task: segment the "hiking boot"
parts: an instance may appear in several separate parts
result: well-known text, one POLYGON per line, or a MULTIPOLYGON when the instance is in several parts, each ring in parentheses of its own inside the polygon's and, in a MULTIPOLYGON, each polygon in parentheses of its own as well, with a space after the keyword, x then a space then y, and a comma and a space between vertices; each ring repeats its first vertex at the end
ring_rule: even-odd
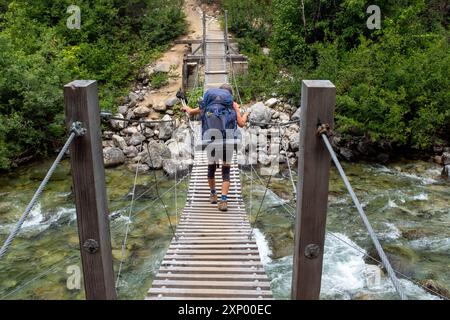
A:
POLYGON ((228 202, 226 201, 221 201, 219 204, 219 210, 223 212, 224 212, 228 211, 228 202))
POLYGON ((210 199, 210 203, 213 204, 217 204, 218 202, 218 198, 217 194, 211 194, 210 199))

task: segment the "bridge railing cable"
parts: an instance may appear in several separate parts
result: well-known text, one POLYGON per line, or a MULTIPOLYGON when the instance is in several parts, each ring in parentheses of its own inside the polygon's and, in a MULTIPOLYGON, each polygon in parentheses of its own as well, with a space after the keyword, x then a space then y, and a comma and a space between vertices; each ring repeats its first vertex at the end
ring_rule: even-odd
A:
POLYGON ((329 140, 328 135, 330 133, 330 129, 328 125, 321 125, 318 130, 318 134, 320 135, 324 142, 326 147, 329 152, 336 167, 348 191, 367 230, 371 239, 374 244, 377 251, 397 292, 402 300, 408 300, 391 265, 388 259, 368 218, 364 211, 360 202, 354 191, 336 154, 329 140))
POLYGON ((59 154, 44 178, 31 200, 27 206, 20 219, 16 225, 10 233, 8 237, 0 250, 0 259, 4 256, 14 240, 17 236, 30 213, 40 198, 44 190, 69 148, 73 141, 76 137, 83 136, 86 132, 81 123, 75 122, 72 126, 70 130, 70 134, 59 154))

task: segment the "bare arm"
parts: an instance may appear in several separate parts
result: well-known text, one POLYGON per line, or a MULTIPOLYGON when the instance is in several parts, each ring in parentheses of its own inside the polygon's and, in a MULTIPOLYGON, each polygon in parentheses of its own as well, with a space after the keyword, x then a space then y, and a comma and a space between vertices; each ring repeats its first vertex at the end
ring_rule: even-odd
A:
POLYGON ((240 106, 235 102, 234 101, 233 107, 237 114, 237 122, 239 127, 243 128, 246 124, 248 122, 248 118, 249 114, 248 112, 243 115, 241 115, 241 113, 240 106))
POLYGON ((199 115, 200 113, 200 108, 193 109, 187 106, 183 108, 182 111, 186 112, 190 117, 192 116, 199 115))

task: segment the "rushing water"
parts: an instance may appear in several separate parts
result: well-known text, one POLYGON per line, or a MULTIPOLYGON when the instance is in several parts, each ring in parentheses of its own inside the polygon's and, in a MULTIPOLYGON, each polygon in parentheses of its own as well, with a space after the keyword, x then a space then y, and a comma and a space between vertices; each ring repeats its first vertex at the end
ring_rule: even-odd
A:
MULTIPOLYGON (((404 162, 386 166, 363 164, 346 164, 345 169, 375 229, 395 268, 406 276, 400 281, 411 299, 437 299, 412 282, 432 279, 446 289, 450 289, 450 184, 440 179, 439 167, 426 162, 404 162)), ((83 281, 79 289, 66 285, 74 283, 73 270, 81 266, 75 212, 70 187, 71 181, 68 165, 65 161, 52 180, 8 253, 0 262, 0 299, 84 299, 83 281)), ((173 188, 175 182, 157 173, 164 205, 158 199, 153 174, 139 175, 137 195, 147 192, 130 211, 130 193, 135 174, 121 168, 106 171, 111 215, 111 232, 115 274, 117 275, 122 257, 124 262, 118 285, 119 299, 143 299, 168 247, 172 236, 170 223, 176 225, 176 211, 180 212, 185 202, 187 182, 179 184, 176 202, 173 188), (121 249, 127 225, 130 229, 125 251, 121 249)), ((337 173, 333 170, 331 178, 330 195, 322 286, 322 299, 397 299, 396 294, 388 278, 383 273, 379 282, 369 259, 363 253, 375 254, 368 235, 337 173)), ((257 228, 256 235, 264 264, 271 280, 272 289, 277 299, 288 299, 290 294, 292 268, 294 199, 292 185, 286 172, 272 180, 271 189, 275 192, 268 192, 259 219, 255 220, 265 189, 263 181, 257 180, 251 185, 251 175, 243 176, 244 196, 257 228)), ((0 242, 4 241, 8 233, 17 221, 50 164, 45 163, 17 170, 14 174, 0 176, 0 242)))

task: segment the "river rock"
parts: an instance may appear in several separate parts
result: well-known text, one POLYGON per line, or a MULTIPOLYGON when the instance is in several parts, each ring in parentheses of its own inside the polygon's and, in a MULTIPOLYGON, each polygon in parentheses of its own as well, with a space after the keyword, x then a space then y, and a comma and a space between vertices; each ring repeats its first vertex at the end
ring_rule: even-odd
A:
POLYGON ((442 174, 443 177, 449 180, 450 180, 450 165, 448 165, 444 167, 442 174))
POLYGON ((118 108, 118 112, 123 115, 125 116, 127 114, 128 110, 128 106, 124 105, 125 106, 119 106, 118 108))
POLYGON ((171 178, 175 177, 176 174, 179 177, 181 177, 187 173, 192 165, 193 165, 193 160, 181 160, 167 159, 163 161, 163 169, 166 174, 171 178))
POLYGON ((127 147, 127 143, 126 143, 124 138, 120 136, 116 135, 115 134, 112 138, 113 142, 114 140, 115 146, 116 146, 123 150, 127 147))
MULTIPOLYGON (((164 122, 160 124, 159 133, 159 139, 163 141, 166 141, 170 139, 174 130, 174 123, 172 122, 164 122)), ((171 121, 172 119, 169 115, 165 115, 162 119, 162 121, 171 121)))
POLYGON ((124 154, 129 158, 134 158, 138 156, 138 149, 134 146, 128 146, 123 149, 124 154))
POLYGON ((264 123, 269 123, 272 118, 272 112, 270 109, 266 107, 264 103, 260 102, 259 102, 251 106, 249 111, 251 112, 249 119, 251 122, 264 123))
POLYGON ((154 73, 169 73, 171 68, 171 67, 170 63, 164 62, 158 62, 154 68, 153 67, 154 73))
POLYGON ((280 123, 284 123, 289 122, 290 118, 290 117, 287 113, 281 112, 280 111, 279 121, 280 123))
POLYGON ((144 148, 142 155, 142 162, 147 164, 152 169, 163 169, 163 161, 166 160, 171 159, 171 154, 170 150, 166 145, 162 143, 158 143, 154 141, 152 141, 148 144, 148 148, 144 148))
POLYGON ((138 164, 132 163, 127 166, 130 171, 135 172, 136 172, 137 169, 139 174, 144 173, 149 172, 150 168, 147 164, 138 164))
POLYGON ((450 165, 450 152, 444 152, 442 156, 442 162, 444 166, 450 165))
POLYGON ((353 151, 347 148, 340 148, 339 150, 339 154, 347 161, 353 161, 355 157, 353 151))
POLYGON ((422 281, 422 285, 428 289, 429 289, 429 293, 436 295, 436 293, 449 299, 450 299, 450 292, 444 286, 440 284, 436 281, 431 279, 426 280, 422 281))
POLYGON ((262 48, 262 50, 263 54, 267 56, 270 55, 270 51, 271 51, 269 48, 266 47, 262 48))
POLYGON ((167 99, 165 103, 165 106, 169 108, 171 108, 180 103, 180 101, 177 97, 173 97, 168 99, 167 99))
POLYGON ((166 111, 168 107, 167 107, 165 102, 161 101, 159 102, 158 102, 154 104, 153 105, 153 109, 158 112, 164 112, 166 111))
MULTIPOLYGON (((110 124, 111 128, 117 131, 119 131, 125 128, 126 124, 125 121, 117 120, 110 120, 110 124)), ((117 114, 113 117, 120 119, 125 119, 123 115, 119 113, 120 114, 117 114)))
POLYGON ((151 112, 151 109, 145 106, 141 106, 134 109, 134 112, 135 116, 140 118, 148 116, 151 112))
POLYGON ((302 109, 300 108, 298 108, 296 112, 295 112, 291 118, 294 122, 295 121, 301 120, 301 113, 302 109))
POLYGON ((269 108, 272 108, 276 106, 280 101, 276 98, 272 98, 270 99, 265 102, 265 106, 269 108))
POLYGON ((126 135, 132 135, 140 131, 139 130, 137 127, 132 126, 130 127, 129 127, 123 130, 122 133, 126 135))
POLYGON ((130 100, 130 107, 132 107, 136 106, 137 102, 138 102, 139 96, 138 94, 134 92, 130 92, 128 96, 130 100))
POLYGON ((1 202, 0 205, 0 214, 4 214, 9 212, 9 211, 13 209, 13 207, 12 203, 8 202, 1 202))
POLYGON ((105 148, 103 151, 104 163, 106 168, 110 168, 118 166, 124 164, 126 159, 125 155, 121 149, 117 148, 105 148))
POLYGON ((133 134, 130 140, 129 144, 133 146, 137 146, 141 144, 142 144, 143 141, 145 141, 145 136, 138 132, 137 132, 133 134))

